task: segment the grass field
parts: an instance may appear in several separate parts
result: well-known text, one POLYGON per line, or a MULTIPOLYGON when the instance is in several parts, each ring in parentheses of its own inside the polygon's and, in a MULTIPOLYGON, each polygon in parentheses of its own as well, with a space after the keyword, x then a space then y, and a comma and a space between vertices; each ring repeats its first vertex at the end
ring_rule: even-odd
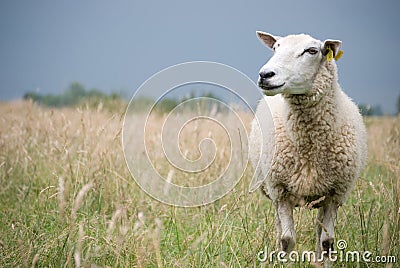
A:
MULTIPOLYGON (((110 111, 102 109, 70 108, 56 109, 42 108, 28 102, 0 103, 0 267, 7 267, 236 267, 261 267, 269 265, 257 260, 257 254, 266 244, 271 251, 274 247, 274 210, 270 203, 260 191, 248 195, 249 178, 245 175, 231 193, 210 205, 193 208, 179 208, 163 204, 146 195, 133 180, 126 166, 121 143, 121 135, 124 107, 110 111)), ((400 267, 400 117, 365 118, 368 129, 369 162, 347 203, 339 209, 336 238, 345 240, 348 244, 347 250, 371 251, 373 256, 395 256, 397 262, 392 264, 362 263, 335 263, 336 267, 400 267)), ((294 211, 298 243, 295 250, 313 250, 315 242, 314 231, 316 211, 303 208, 294 211)), ((293 267, 304 267, 308 264, 297 264, 293 267)))

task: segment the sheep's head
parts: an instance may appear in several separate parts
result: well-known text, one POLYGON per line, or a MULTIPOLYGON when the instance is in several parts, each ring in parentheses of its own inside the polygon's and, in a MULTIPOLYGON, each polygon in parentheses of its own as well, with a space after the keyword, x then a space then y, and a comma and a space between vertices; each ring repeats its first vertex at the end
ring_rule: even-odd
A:
POLYGON ((314 79, 320 68, 329 58, 337 56, 342 42, 338 40, 327 40, 323 42, 315 39, 308 35, 303 34, 297 35, 291 35, 284 37, 279 37, 263 32, 257 32, 257 35, 265 45, 274 51, 274 56, 260 69, 258 84, 265 95, 275 95, 280 93, 291 94, 306 94, 312 87, 314 79))

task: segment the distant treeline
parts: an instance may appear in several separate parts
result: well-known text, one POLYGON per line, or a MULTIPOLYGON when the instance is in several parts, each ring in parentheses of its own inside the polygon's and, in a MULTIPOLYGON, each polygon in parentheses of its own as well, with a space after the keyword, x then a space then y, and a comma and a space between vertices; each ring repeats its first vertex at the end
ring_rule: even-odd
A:
MULTIPOLYGON (((374 106, 366 104, 359 104, 358 106, 361 114, 364 116, 381 116, 385 114, 383 113, 380 105, 376 105, 374 106)), ((400 114, 400 94, 397 99, 396 106, 396 114, 400 114)))
MULTIPOLYGON (((84 86, 78 82, 74 82, 69 85, 69 87, 60 94, 42 94, 34 92, 27 92, 22 99, 31 100, 40 105, 51 107, 58 107, 73 106, 94 108, 96 109, 100 108, 114 111, 116 110, 120 111, 126 108, 127 102, 122 93, 115 93, 107 94, 97 89, 86 90, 84 86)), ((165 97, 157 101, 149 97, 142 96, 134 98, 132 104, 135 111, 147 111, 149 107, 153 107, 153 111, 163 114, 168 113, 181 103, 200 97, 205 97, 217 100, 221 100, 212 93, 205 93, 197 96, 193 91, 187 97, 181 98, 167 98, 165 97)), ((220 111, 222 104, 217 101, 215 102, 210 102, 204 99, 186 103, 185 105, 185 109, 194 110, 212 110, 216 112, 220 111)))
POLYGON ((29 99, 37 103, 45 106, 56 107, 73 106, 81 104, 83 102, 89 102, 94 105, 99 103, 99 102, 120 100, 122 99, 121 94, 116 93, 106 94, 101 91, 96 89, 86 90, 83 85, 77 82, 73 82, 63 93, 59 94, 44 94, 44 95, 34 92, 28 92, 22 97, 25 99, 29 99))
POLYGON ((396 107, 397 105, 397 114, 400 114, 400 94, 398 97, 396 107))
POLYGON ((382 106, 376 105, 378 106, 374 106, 363 104, 359 104, 358 107, 360 111, 360 113, 364 116, 382 116, 383 114, 381 107, 382 106))

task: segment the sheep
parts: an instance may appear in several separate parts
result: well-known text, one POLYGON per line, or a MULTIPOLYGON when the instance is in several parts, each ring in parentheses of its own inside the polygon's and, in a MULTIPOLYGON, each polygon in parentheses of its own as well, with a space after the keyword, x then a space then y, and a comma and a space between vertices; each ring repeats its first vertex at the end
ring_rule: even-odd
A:
POLYGON ((255 170, 256 179, 269 199, 271 199, 276 209, 276 225, 277 247, 286 252, 292 251, 296 243, 296 234, 294 229, 293 214, 294 207, 307 205, 318 210, 316 234, 317 238, 316 247, 317 257, 334 249, 334 228, 336 221, 338 207, 345 202, 365 164, 367 156, 366 131, 362 118, 357 107, 343 91, 338 83, 337 66, 335 62, 341 55, 341 40, 327 40, 323 42, 304 34, 279 37, 263 32, 256 32, 259 39, 268 47, 274 51, 274 56, 260 69, 258 85, 264 95, 257 108, 256 113, 251 125, 251 132, 249 138, 249 153, 251 162, 255 170), (269 106, 272 118, 264 112, 269 106))

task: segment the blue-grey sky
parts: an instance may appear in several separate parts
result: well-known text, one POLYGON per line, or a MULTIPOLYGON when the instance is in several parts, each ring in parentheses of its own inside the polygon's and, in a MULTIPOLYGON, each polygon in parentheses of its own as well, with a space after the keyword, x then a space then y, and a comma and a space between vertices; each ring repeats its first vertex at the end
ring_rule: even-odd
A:
POLYGON ((42 93, 60 93, 72 82, 78 81, 88 88, 98 88, 107 92, 124 90, 131 94, 151 75, 171 65, 193 60, 214 61, 229 65, 241 71, 256 81, 260 67, 265 63, 272 53, 259 42, 255 34, 256 29, 279 35, 285 35, 293 33, 307 33, 321 40, 330 38, 343 40, 344 55, 339 62, 339 79, 344 91, 358 103, 380 105, 385 113, 394 113, 396 100, 400 93, 398 78, 400 57, 399 48, 400 2, 395 0, 381 1, 344 0, 330 1, 291 1, 287 0, 271 1, 136 1, 82 0, 78 1, 56 0, 37 0, 33 1, 7 0, 0 2, 0 99, 5 100, 20 98, 25 92, 38 90, 42 93))

